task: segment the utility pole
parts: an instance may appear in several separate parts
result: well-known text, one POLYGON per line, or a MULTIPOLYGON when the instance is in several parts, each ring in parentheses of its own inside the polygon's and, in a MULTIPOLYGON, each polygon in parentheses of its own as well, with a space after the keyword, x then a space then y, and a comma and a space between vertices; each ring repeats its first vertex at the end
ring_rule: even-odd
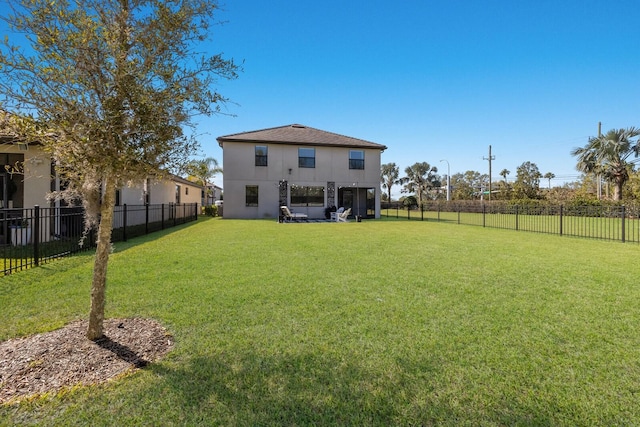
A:
POLYGON ((448 160, 444 159, 439 161, 442 162, 446 162, 447 164, 447 188, 446 193, 447 201, 449 201, 451 200, 450 193, 450 166, 448 160))
POLYGON ((490 144, 489 146, 489 156, 482 159, 487 160, 488 160, 489 164, 489 183, 488 187, 489 191, 488 196, 489 194, 489 201, 491 200, 492 186, 491 179, 492 181, 492 160, 495 160, 495 155, 492 155, 492 148, 490 144))
MULTIPOLYGON (((596 182, 597 200, 601 200, 602 195, 601 176, 599 172, 600 171, 596 171, 596 182)), ((598 137, 601 137, 601 122, 598 122, 598 137)))

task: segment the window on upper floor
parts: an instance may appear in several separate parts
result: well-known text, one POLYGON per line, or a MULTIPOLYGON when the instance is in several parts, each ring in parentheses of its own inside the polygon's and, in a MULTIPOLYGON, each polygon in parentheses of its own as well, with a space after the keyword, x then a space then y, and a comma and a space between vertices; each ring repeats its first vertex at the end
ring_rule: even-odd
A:
POLYGON ((349 155, 349 169, 364 169, 364 151, 360 150, 350 150, 349 155))
POLYGON ((267 146, 255 146, 255 166, 268 166, 268 150, 267 146))
POLYGON ((302 147, 298 149, 299 155, 299 168, 315 168, 315 148, 302 148, 302 147))
POLYGON ((245 188, 245 205, 248 206, 253 207, 257 207, 258 205, 258 186, 252 185, 247 185, 245 188))

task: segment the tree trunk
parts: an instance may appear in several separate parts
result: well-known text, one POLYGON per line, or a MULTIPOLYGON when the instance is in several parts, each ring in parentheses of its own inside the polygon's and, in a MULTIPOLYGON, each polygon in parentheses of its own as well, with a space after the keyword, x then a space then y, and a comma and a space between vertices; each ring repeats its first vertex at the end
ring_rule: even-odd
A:
POLYGON ((618 201, 622 200, 622 197, 624 182, 619 180, 616 180, 614 190, 614 200, 618 201))
POLYGON ((111 176, 107 176, 105 180, 105 190, 100 211, 101 216, 100 218, 93 275, 91 295, 91 305, 87 335, 88 339, 95 341, 103 337, 103 327, 106 297, 105 299, 107 268, 109 255, 111 247, 111 237, 113 225, 113 218, 116 192, 115 179, 111 176))

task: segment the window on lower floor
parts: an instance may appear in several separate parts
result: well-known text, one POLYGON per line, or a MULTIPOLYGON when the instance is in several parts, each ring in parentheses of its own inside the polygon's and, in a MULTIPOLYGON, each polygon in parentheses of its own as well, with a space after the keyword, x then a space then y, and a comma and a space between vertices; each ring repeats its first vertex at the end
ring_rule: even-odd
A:
POLYGON ((258 186, 249 185, 245 187, 245 202, 246 206, 258 206, 258 186))
POLYGON ((292 185, 290 196, 291 202, 291 206, 300 207, 320 207, 324 206, 324 187, 308 186, 300 186, 292 185))

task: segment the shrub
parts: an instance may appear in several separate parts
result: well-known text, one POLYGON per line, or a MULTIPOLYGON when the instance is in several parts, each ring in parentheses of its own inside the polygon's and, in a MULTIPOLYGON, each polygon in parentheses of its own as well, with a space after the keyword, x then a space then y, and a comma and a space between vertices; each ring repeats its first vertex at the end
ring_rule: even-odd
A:
POLYGON ((218 215, 218 207, 214 205, 208 205, 203 207, 204 214, 210 216, 214 217, 218 215))

